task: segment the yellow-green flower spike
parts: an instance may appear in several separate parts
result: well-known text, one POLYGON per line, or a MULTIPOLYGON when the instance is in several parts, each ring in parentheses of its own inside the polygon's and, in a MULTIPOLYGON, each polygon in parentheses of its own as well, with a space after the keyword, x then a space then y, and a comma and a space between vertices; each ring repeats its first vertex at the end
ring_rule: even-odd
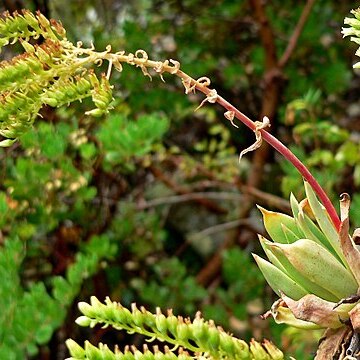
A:
POLYGON ((166 317, 158 308, 155 315, 142 308, 138 309, 134 303, 129 311, 120 304, 111 301, 108 297, 103 304, 95 297, 91 297, 90 305, 81 301, 79 308, 83 314, 77 321, 80 326, 94 326, 98 324, 105 326, 111 326, 116 329, 122 329, 132 333, 144 334, 149 339, 156 339, 176 346, 173 351, 168 349, 163 354, 157 350, 151 352, 147 348, 142 352, 136 349, 127 350, 122 353, 116 348, 114 353, 105 345, 101 344, 97 347, 86 342, 83 351, 72 340, 67 343, 73 360, 80 360, 84 353, 86 359, 93 359, 102 358, 118 360, 123 359, 146 360, 150 359, 159 360, 175 359, 188 360, 188 355, 184 349, 175 354, 174 352, 179 346, 198 355, 200 360, 204 356, 215 359, 222 358, 225 354, 229 359, 263 359, 265 355, 268 360, 279 359, 279 353, 272 349, 273 357, 266 348, 259 344, 254 348, 250 349, 247 343, 227 333, 221 328, 216 326, 213 321, 205 321, 198 312, 193 321, 172 314, 169 310, 166 317), (79 358, 74 357, 74 353, 79 354, 79 358))

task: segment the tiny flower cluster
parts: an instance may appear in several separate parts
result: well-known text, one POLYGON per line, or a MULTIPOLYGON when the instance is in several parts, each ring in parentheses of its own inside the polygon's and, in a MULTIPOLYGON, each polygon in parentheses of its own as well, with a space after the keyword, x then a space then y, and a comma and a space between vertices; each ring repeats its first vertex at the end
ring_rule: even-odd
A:
MULTIPOLYGON (((205 321, 198 312, 193 322, 189 319, 174 315, 170 309, 166 316, 158 308, 155 315, 141 307, 139 310, 134 303, 130 311, 117 302, 112 302, 108 297, 103 304, 95 297, 91 297, 90 304, 83 302, 79 303, 79 308, 83 315, 79 317, 76 321, 80 326, 88 326, 93 327, 99 323, 105 327, 110 326, 120 330, 125 330, 130 333, 139 333, 145 335, 151 340, 157 339, 175 345, 175 349, 179 347, 186 349, 194 354, 196 359, 258 359, 279 360, 283 359, 283 354, 271 343, 266 341, 262 344, 255 341, 251 341, 250 346, 245 342, 234 337, 225 332, 222 328, 215 326, 214 321, 205 321)), ((181 356, 187 356, 182 349, 181 356)), ((84 353, 79 350, 79 353, 84 353)))
POLYGON ((29 40, 30 37, 36 39, 41 36, 46 39, 51 39, 56 40, 65 38, 66 32, 62 25, 54 20, 49 21, 44 15, 39 12, 34 14, 27 10, 23 10, 21 14, 15 11, 12 15, 8 12, 4 12, 0 21, 0 49, 10 43, 15 43, 20 39, 29 40))
POLYGON ((253 255, 259 267, 272 289, 282 298, 275 303, 267 316, 273 316, 278 323, 284 323, 303 328, 339 328, 352 318, 352 313, 358 306, 360 298, 352 296, 357 294, 360 282, 360 253, 354 242, 348 234, 348 212, 350 203, 348 196, 344 194, 341 201, 342 219, 340 233, 335 229, 324 208, 317 199, 310 185, 305 182, 306 199, 299 203, 291 195, 291 202, 293 217, 281 213, 273 212, 260 208, 263 215, 265 227, 272 241, 259 236, 261 244, 269 260, 268 262, 257 255, 253 255), (346 299, 351 297, 351 301, 346 299))

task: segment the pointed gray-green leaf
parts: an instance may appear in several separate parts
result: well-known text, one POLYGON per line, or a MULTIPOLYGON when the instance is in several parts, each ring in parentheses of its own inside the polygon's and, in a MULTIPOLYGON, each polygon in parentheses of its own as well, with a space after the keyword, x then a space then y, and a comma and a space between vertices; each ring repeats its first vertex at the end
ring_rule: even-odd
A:
POLYGON ((340 245, 339 239, 339 235, 333 224, 330 219, 324 207, 318 200, 312 188, 308 182, 304 182, 305 189, 306 195, 317 222, 321 230, 324 234, 331 245, 334 249, 336 253, 348 268, 348 264, 342 252, 340 245))
POLYGON ((294 232, 284 225, 282 225, 282 228, 287 241, 287 243, 292 243, 298 240, 300 238, 294 232))
POLYGON ((265 228, 269 235, 271 239, 275 242, 283 243, 287 243, 287 241, 284 233, 282 228, 283 224, 296 234, 300 238, 304 236, 299 230, 294 219, 294 218, 282 213, 270 211, 258 206, 258 207, 262 214, 265 228))
POLYGON ((326 237, 321 231, 313 222, 304 212, 299 202, 298 202, 292 193, 290 196, 290 202, 293 214, 295 219, 298 226, 304 234, 304 238, 312 240, 319 244, 323 244, 328 250, 340 260, 340 257, 339 257, 329 241, 326 237))
POLYGON ((297 300, 306 295, 307 291, 304 289, 295 281, 275 266, 269 262, 263 259, 255 254, 252 254, 266 280, 275 293, 280 296, 281 292, 285 293, 287 295, 292 298, 297 300))
POLYGON ((329 292, 320 286, 314 283, 305 277, 297 270, 294 267, 285 256, 280 248, 276 246, 276 244, 268 240, 260 235, 258 235, 260 243, 264 251, 271 263, 288 276, 293 279, 309 293, 311 293, 330 301, 337 301, 338 299, 335 295, 329 292))
POLYGON ((281 265, 281 267, 286 274, 293 279, 302 287, 309 293, 313 294, 329 301, 337 301, 338 297, 321 286, 311 280, 296 269, 286 256, 281 246, 277 246, 279 244, 269 243, 267 244, 268 252, 271 252, 273 257, 275 257, 281 265))
POLYGON ((273 253, 271 249, 271 244, 273 244, 273 243, 264 237, 260 235, 258 235, 259 240, 262 247, 268 259, 269 259, 272 264, 282 271, 286 273, 286 271, 282 264, 281 263, 273 253))
POLYGON ((317 243, 323 246, 328 250, 341 261, 342 261, 340 257, 337 254, 335 250, 331 245, 327 238, 325 236, 320 230, 312 221, 310 218, 301 211, 300 211, 297 217, 297 223, 299 227, 304 233, 306 238, 316 242, 317 243))
POLYGON ((290 204, 293 215, 294 218, 296 219, 298 215, 300 210, 298 201, 297 200, 295 196, 294 196, 292 192, 290 195, 290 204))
POLYGON ((322 246, 311 240, 305 239, 301 239, 292 244, 275 244, 279 247, 290 262, 301 274, 314 283, 322 287, 333 294, 339 299, 343 298, 356 293, 358 286, 351 272, 344 267, 331 253, 322 246))

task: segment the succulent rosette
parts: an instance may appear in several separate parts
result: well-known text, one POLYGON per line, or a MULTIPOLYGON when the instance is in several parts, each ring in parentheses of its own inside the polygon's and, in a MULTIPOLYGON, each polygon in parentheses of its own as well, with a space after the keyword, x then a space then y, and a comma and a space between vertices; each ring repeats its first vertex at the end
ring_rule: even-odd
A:
POLYGON ((360 306, 358 293, 360 281, 360 253, 356 244, 358 231, 355 231, 353 237, 349 237, 349 215, 350 197, 346 194, 342 194, 340 201, 341 217, 341 225, 339 231, 335 228, 326 210, 318 200, 310 185, 305 181, 306 198, 299 203, 292 194, 290 199, 292 216, 259 208, 263 216, 264 225, 270 239, 259 235, 259 240, 268 260, 264 259, 257 255, 253 255, 260 269, 271 288, 279 295, 280 299, 274 303, 270 311, 266 313, 265 317, 272 316, 276 322, 307 329, 317 329, 321 328, 332 329, 346 328, 350 323, 349 331, 359 330, 357 316, 360 306))

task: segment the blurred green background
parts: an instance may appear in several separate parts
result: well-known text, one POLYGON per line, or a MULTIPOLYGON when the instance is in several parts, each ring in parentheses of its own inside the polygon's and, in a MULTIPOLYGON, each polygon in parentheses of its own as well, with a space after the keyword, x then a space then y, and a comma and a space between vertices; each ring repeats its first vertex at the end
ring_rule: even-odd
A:
MULTIPOLYGON (((319 334, 284 327, 258 317, 270 307, 275 298, 252 260, 251 252, 261 253, 256 234, 264 232, 256 203, 274 210, 289 211, 287 198, 292 191, 300 200, 303 195, 302 179, 294 168, 266 146, 238 161, 240 151, 254 142, 254 134, 242 125, 236 130, 223 116, 223 109, 209 104, 193 112, 204 97, 200 94, 185 96, 181 82, 166 75, 164 84, 157 76, 150 82, 139 70, 125 65, 122 74, 113 72, 114 108, 108 117, 97 119, 84 116, 89 104, 85 102, 58 109, 44 108, 33 130, 10 148, 0 150, 0 359, 63 359, 68 356, 64 343, 67 338, 112 344, 141 344, 144 339, 108 329, 82 329, 73 322, 79 314, 75 304, 95 295, 102 301, 107 295, 127 306, 134 302, 154 311, 156 306, 174 309, 174 313, 193 317, 197 309, 233 334, 246 340, 268 338, 288 354, 298 359, 312 359, 319 334)), ((359 79, 352 70, 354 46, 340 36, 343 19, 356 4, 350 1, 315 1, 297 43, 283 66, 277 66, 290 42, 307 1, 215 1, 183 0, 165 1, 133 0, 39 1, 3 0, 1 10, 40 9, 46 16, 61 20, 71 41, 82 40, 85 47, 93 43, 100 52, 110 43, 114 51, 144 49, 153 60, 177 59, 183 70, 195 78, 207 76, 220 94, 255 121, 268 114, 272 120, 271 131, 301 158, 336 203, 339 194, 346 191, 353 197, 352 216, 354 227, 360 210, 360 105, 358 99, 359 79), (266 22, 262 21, 258 9, 260 3, 266 22), (264 41, 264 31, 271 35, 270 42, 264 41)), ((17 51, 11 47, 0 54, 2 60, 11 58, 17 51)))

